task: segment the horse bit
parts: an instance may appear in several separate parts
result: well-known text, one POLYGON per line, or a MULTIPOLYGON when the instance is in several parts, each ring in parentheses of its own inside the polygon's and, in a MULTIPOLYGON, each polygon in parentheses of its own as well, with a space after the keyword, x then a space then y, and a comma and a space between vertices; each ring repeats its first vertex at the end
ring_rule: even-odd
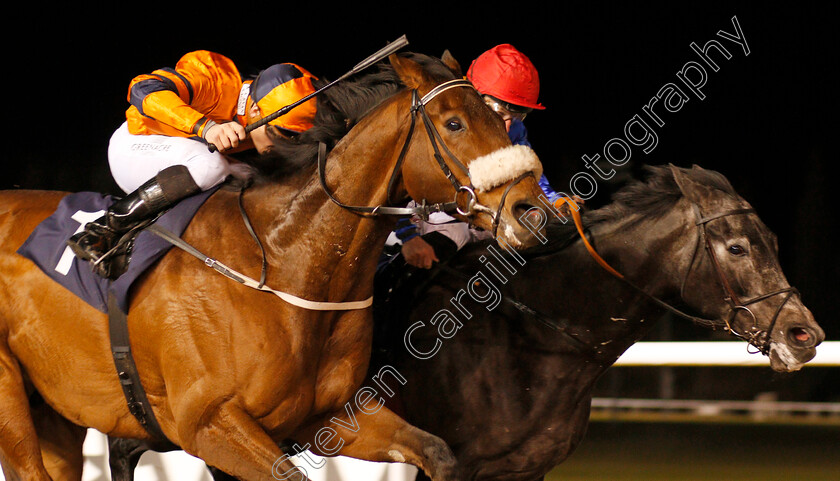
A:
POLYGON ((417 207, 365 206, 353 206, 342 203, 336 199, 326 185, 325 168, 327 154, 325 143, 319 143, 318 163, 319 175, 322 187, 332 201, 341 207, 359 213, 371 215, 418 215, 426 221, 430 214, 436 212, 456 212, 466 217, 472 217, 477 212, 483 212, 491 216, 493 228, 492 233, 495 238, 501 216, 501 212, 508 194, 514 186, 529 176, 534 176, 533 171, 526 172, 513 179, 505 189, 497 210, 478 203, 474 186, 461 184, 445 161, 441 152, 441 148, 460 170, 470 177, 470 171, 445 144, 425 109, 425 105, 442 93, 453 88, 475 88, 468 79, 454 79, 438 85, 421 98, 415 88, 412 92, 412 103, 410 111, 411 124, 388 184, 387 201, 392 204, 392 196, 414 132, 418 113, 422 119, 426 131, 434 152, 434 157, 440 169, 456 190, 455 199, 451 202, 426 205, 425 200, 417 207), (464 209, 460 206, 459 199, 464 193, 467 197, 464 209))

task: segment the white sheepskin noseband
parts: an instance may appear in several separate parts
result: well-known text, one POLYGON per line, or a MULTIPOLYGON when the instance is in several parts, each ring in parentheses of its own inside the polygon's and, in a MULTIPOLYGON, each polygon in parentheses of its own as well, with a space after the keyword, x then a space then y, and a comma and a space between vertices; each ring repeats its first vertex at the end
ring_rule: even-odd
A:
POLYGON ((511 145, 474 159, 469 165, 469 172, 472 183, 477 191, 487 191, 514 179, 527 172, 533 172, 537 180, 541 177, 543 169, 541 163, 533 150, 529 147, 522 145, 511 145))

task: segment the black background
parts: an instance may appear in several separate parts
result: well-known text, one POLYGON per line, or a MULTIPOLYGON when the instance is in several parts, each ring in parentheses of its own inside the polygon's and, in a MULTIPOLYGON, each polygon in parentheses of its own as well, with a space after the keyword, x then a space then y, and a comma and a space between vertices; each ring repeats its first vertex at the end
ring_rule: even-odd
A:
MULTIPOLYGON (((840 337, 837 316, 838 254, 838 207, 830 195, 836 184, 833 168, 836 162, 838 43, 836 8, 796 3, 736 3, 685 2, 661 5, 521 1, 499 4, 352 3, 338 8, 317 2, 196 5, 182 12, 170 5, 26 8, 5 14, 3 36, 7 82, 2 187, 118 192, 107 169, 106 150, 110 134, 123 120, 128 82, 134 75, 174 64, 182 54, 195 49, 210 49, 231 57, 245 73, 279 62, 294 62, 325 78, 334 79, 392 40, 406 33, 411 51, 439 55, 448 48, 466 69, 473 58, 498 43, 511 43, 533 60, 541 75, 541 102, 548 108, 527 118, 531 140, 555 189, 567 190, 568 175, 584 170, 581 155, 599 153, 608 139, 622 136, 624 124, 667 82, 677 82, 676 73, 687 61, 698 59, 688 45, 718 38, 734 55, 715 73, 710 71, 703 102, 693 97, 679 112, 665 116, 666 126, 657 129, 659 144, 649 155, 634 148, 631 165, 671 163, 683 166, 698 165, 723 172, 780 238, 782 266, 832 340, 840 337), (719 30, 734 32, 731 17, 737 17, 752 53, 746 57, 739 46, 715 36, 719 30)), ((607 195, 611 186, 604 184, 600 194, 607 195)))

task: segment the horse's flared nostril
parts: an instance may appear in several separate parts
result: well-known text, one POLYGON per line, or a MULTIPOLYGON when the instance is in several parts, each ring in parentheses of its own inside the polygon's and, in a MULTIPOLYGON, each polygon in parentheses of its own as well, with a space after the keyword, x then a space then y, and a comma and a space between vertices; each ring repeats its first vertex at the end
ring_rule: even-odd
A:
POLYGON ((803 348, 810 348, 814 347, 821 342, 818 335, 808 328, 798 327, 793 327, 787 332, 788 341, 790 344, 803 348))
POLYGON ((524 221, 531 225, 538 225, 543 222, 544 213, 539 209, 532 205, 525 202, 521 202, 515 204, 512 208, 512 212, 516 219, 522 222, 524 221))

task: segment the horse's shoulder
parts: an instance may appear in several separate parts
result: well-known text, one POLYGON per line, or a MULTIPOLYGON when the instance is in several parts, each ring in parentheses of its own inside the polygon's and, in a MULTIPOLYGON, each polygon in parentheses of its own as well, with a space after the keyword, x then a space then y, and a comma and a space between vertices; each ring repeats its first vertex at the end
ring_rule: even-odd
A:
POLYGON ((208 197, 202 203, 195 213, 194 221, 202 222, 227 215, 235 210, 239 210, 239 191, 222 187, 214 192, 208 197))

